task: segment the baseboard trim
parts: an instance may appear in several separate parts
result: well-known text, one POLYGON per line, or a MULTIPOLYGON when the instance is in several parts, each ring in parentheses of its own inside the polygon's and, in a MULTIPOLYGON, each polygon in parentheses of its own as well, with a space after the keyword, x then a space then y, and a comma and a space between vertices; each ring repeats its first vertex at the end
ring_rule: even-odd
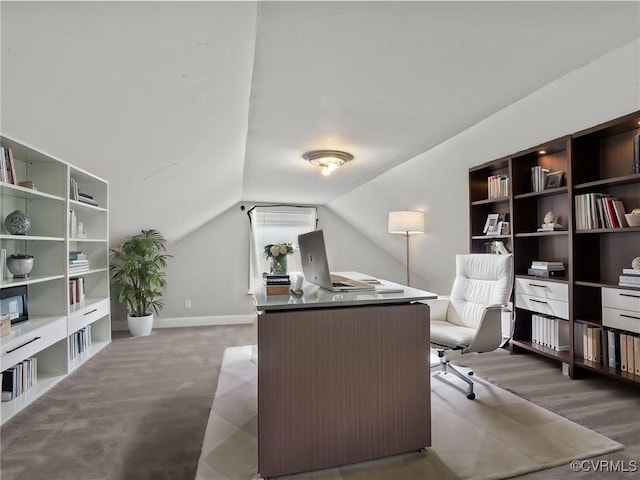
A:
MULTIPOLYGON (((226 315, 208 316, 186 317, 160 318, 155 318, 153 328, 167 328, 186 327, 209 326, 224 325, 247 324, 252 324, 256 318, 256 314, 244 314, 242 315, 226 315)), ((128 331, 127 320, 112 320, 112 330, 117 331, 128 331)))

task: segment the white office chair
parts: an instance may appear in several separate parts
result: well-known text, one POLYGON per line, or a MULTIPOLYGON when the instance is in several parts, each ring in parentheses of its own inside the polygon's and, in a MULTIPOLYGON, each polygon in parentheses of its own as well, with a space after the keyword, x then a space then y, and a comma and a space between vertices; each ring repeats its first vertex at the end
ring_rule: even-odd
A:
POLYGON ((508 304, 513 284, 513 256, 494 254, 468 254, 456 256, 456 275, 450 296, 428 301, 431 311, 430 341, 438 354, 439 362, 432 364, 432 368, 440 366, 441 370, 437 375, 452 373, 468 383, 467 398, 474 400, 473 381, 452 366, 444 353, 448 350, 460 350, 462 354, 473 352, 481 353, 495 350, 504 343, 502 324, 502 312, 508 304))

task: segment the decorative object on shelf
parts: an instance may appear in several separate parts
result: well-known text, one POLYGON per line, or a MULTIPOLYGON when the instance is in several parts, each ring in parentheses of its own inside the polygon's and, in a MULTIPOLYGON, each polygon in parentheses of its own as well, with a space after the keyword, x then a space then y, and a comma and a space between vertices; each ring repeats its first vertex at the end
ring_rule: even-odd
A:
POLYGON ((510 254, 510 253, 502 241, 494 240, 495 241, 485 242, 485 249, 486 253, 493 254, 501 254, 506 255, 510 254))
POLYGON ((420 211, 412 211, 407 210, 403 211, 390 211, 388 217, 388 232, 395 234, 403 234, 406 238, 406 276, 407 286, 410 286, 409 265, 409 254, 410 250, 409 245, 409 236, 415 234, 424 233, 425 224, 424 217, 424 212, 420 211))
POLYGON ((547 173, 546 178, 545 189, 557 188, 562 186, 564 172, 560 171, 555 172, 547 173))
POLYGON ((627 214, 625 214, 625 217, 630 228, 631 227, 636 227, 640 226, 640 208, 634 208, 631 213, 627 214))
POLYGON ((11 330, 10 331, 11 325, 11 319, 9 315, 7 314, 1 314, 0 312, 0 336, 5 336, 9 334, 10 334, 11 330))
POLYGON ((291 281, 290 292, 293 296, 300 297, 303 295, 302 284, 304 278, 302 274, 292 275, 291 281))
POLYGON ((270 261, 270 274, 283 274, 287 273, 287 256, 293 252, 293 245, 290 243, 280 243, 278 244, 269 244, 264 246, 264 256, 270 261))
POLYGON ((8 257, 6 261, 8 270, 12 274, 14 278, 28 278, 31 271, 33 267, 34 259, 33 255, 13 254, 8 257))
POLYGON ((33 181, 23 181, 18 183, 18 185, 22 187, 31 189, 36 190, 37 190, 33 181))
POLYGON ((17 235, 26 235, 30 228, 31 222, 28 216, 19 210, 15 210, 8 215, 5 220, 5 226, 10 234, 17 235))
POLYGON ((26 284, 1 289, 0 292, 0 312, 8 314, 12 325, 29 320, 28 307, 28 292, 26 284))
POLYGON ((134 336, 145 336, 150 334, 153 327, 153 313, 158 314, 164 305, 162 302, 163 290, 167 285, 165 269, 167 265, 167 259, 171 257, 166 251, 166 241, 160 232, 154 229, 144 230, 139 234, 128 237, 118 249, 111 249, 111 264, 110 268, 114 285, 113 291, 116 298, 127 306, 128 314, 127 319, 130 333, 134 336))
POLYGON ((497 235, 499 232, 498 228, 499 218, 499 214, 493 213, 488 215, 483 229, 483 233, 487 235, 497 235))
POLYGON ((303 154, 303 158, 313 165, 322 167, 322 174, 326 176, 330 175, 335 170, 343 165, 347 162, 353 160, 353 155, 347 152, 334 150, 316 150, 312 151, 309 151, 303 154))
POLYGON ((537 231, 540 232, 560 230, 563 228, 561 224, 555 222, 556 218, 555 214, 551 211, 548 211, 545 215, 543 221, 544 222, 541 226, 537 231))
POLYGON ((631 265, 633 270, 640 270, 640 255, 639 257, 635 257, 632 261, 631 265))

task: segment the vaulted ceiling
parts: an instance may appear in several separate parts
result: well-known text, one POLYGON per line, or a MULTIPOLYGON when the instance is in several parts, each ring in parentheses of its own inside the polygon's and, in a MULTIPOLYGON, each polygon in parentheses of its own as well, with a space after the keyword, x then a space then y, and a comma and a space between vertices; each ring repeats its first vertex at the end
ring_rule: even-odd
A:
POLYGON ((639 37, 638 2, 199 2, 1 2, 1 131, 110 180, 113 239, 147 227, 159 228, 172 241, 189 233, 240 201, 326 204, 367 181, 433 147, 525 96, 639 37), (322 148, 348 150, 356 159, 327 177, 300 157, 305 151, 322 148))

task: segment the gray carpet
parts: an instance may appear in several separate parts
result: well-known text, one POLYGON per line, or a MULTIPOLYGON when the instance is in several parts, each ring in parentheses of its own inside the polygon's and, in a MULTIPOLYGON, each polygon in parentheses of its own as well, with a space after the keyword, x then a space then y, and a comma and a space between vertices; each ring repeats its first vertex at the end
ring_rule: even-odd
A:
POLYGON ((113 342, 95 357, 2 427, 1 438, 1 480, 143 480, 158 479, 177 480, 194 478, 204 433, 225 347, 256 342, 252 325, 216 327, 159 329, 148 337, 132 338, 126 333, 117 332, 113 342))
MULTIPOLYGON (((161 329, 145 339, 119 335, 107 348, 2 427, 0 472, 2 480, 82 480, 193 479, 225 347, 255 343, 253 325, 237 326, 161 329)), ((528 355, 509 355, 503 352, 464 357, 462 362, 473 367, 481 377, 625 445, 625 450, 605 455, 603 459, 626 462, 640 460, 640 390, 600 377, 572 381, 561 375, 559 365, 528 355)), ((616 473, 571 472, 569 465, 519 477, 529 479, 640 478, 639 472, 616 473)))

